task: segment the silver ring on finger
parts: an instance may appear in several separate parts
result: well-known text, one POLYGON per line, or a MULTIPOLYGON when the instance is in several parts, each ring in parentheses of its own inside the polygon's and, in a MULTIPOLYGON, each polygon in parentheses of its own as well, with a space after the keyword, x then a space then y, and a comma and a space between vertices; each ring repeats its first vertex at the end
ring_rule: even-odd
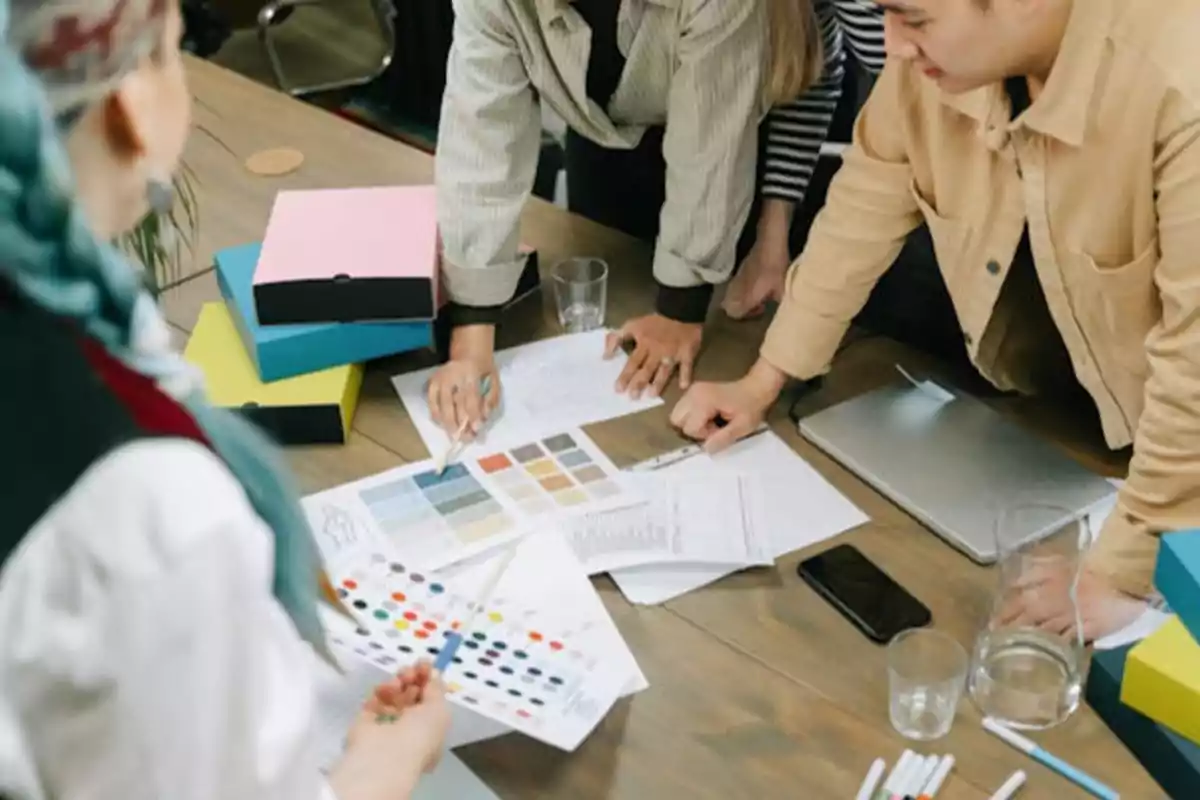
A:
POLYGON ((674 368, 676 363, 674 358, 667 356, 660 359, 660 366, 667 369, 671 369, 674 368))

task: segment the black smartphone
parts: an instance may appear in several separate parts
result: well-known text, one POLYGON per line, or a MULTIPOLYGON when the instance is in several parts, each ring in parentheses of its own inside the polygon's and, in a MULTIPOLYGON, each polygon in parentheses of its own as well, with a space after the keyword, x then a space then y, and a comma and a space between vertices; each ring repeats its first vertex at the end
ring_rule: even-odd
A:
POLYGON ((800 577, 868 637, 877 643, 886 643, 903 630, 928 626, 932 621, 932 615, 928 608, 854 547, 843 543, 799 563, 798 571, 800 577))

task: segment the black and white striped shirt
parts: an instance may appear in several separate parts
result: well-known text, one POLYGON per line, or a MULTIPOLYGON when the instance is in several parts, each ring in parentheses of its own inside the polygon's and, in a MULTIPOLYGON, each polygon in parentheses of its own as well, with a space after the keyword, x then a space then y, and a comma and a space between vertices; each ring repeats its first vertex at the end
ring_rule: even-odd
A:
POLYGON ((834 114, 842 95, 847 47, 857 62, 873 74, 879 74, 884 63, 883 11, 871 0, 814 0, 814 9, 819 21, 825 54, 826 64, 822 80, 791 103, 775 108, 768 117, 762 195, 799 203, 803 200, 817 162, 822 144, 826 141, 834 114))

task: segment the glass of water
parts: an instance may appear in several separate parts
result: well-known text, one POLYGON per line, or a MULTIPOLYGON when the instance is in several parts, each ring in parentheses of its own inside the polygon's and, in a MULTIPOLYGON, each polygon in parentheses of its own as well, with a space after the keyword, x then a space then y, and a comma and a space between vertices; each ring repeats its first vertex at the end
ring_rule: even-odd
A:
POLYGON ((889 716, 894 729, 909 740, 928 741, 943 737, 950 731, 965 684, 968 666, 967 652, 955 639, 942 632, 926 629, 911 629, 897 635, 888 646, 889 690, 889 716))
POLYGON ((603 260, 596 258, 572 258, 559 263, 551 270, 559 322, 568 333, 588 332, 604 326, 607 293, 608 265, 603 260))
POLYGON ((1083 558, 1091 539, 1085 516, 1054 505, 1017 502, 998 509, 994 526, 998 555, 997 584, 989 615, 978 636, 972 656, 968 690, 982 713, 1009 727, 1028 730, 1044 730, 1065 721, 1080 705, 1087 654, 1083 639, 1076 590, 1083 558))

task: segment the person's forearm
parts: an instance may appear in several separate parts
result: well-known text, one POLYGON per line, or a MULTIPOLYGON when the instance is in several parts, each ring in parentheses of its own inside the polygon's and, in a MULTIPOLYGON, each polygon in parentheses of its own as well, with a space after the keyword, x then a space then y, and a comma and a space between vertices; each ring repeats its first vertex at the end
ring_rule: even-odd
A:
POLYGON ((759 401, 764 408, 771 405, 786 386, 789 376, 766 360, 760 357, 744 377, 742 381, 759 401))
POLYGON ((477 324, 475 325, 465 325, 455 328, 451 334, 449 358, 453 360, 476 357, 482 353, 494 353, 495 331, 495 326, 487 324, 477 324))

